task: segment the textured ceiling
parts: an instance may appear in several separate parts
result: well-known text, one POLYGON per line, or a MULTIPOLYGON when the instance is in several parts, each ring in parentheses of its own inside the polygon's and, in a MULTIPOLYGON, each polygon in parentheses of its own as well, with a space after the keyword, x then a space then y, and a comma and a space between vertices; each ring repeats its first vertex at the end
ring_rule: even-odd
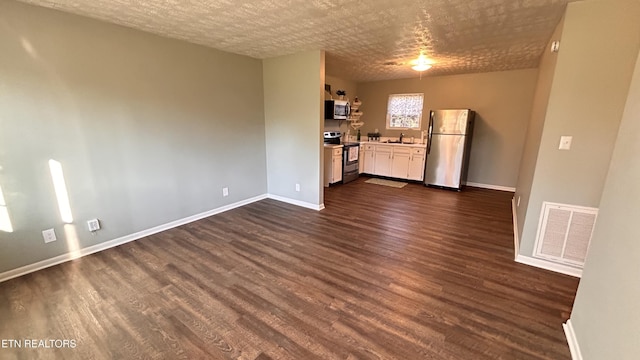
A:
POLYGON ((326 49, 326 68, 327 74, 357 81, 364 81, 416 77, 417 73, 410 68, 409 61, 417 57, 421 51, 435 63, 424 75, 470 73, 536 67, 543 50, 562 14, 567 3, 574 0, 284 0, 20 0, 25 2, 98 19, 164 36, 183 40, 230 52, 258 58, 267 58, 309 50, 326 49))

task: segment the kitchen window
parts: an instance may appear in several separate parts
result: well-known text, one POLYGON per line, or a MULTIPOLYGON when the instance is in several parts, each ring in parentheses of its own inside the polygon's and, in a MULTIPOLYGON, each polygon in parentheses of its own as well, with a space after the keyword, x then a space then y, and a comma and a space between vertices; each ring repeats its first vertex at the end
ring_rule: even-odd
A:
POLYGON ((423 104, 423 93, 412 93, 410 94, 393 94, 389 95, 387 111, 387 119, 386 124, 387 129, 421 129, 421 123, 423 104))

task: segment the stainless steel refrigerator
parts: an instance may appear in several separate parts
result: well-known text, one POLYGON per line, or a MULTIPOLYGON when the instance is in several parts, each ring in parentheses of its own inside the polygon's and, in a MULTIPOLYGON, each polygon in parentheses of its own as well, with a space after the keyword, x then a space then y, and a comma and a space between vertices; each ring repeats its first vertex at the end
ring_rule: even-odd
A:
POLYGON ((459 190, 466 184, 466 179, 475 112, 469 109, 457 109, 453 110, 435 110, 430 112, 427 145, 427 155, 425 171, 425 184, 428 185, 449 188, 459 190))

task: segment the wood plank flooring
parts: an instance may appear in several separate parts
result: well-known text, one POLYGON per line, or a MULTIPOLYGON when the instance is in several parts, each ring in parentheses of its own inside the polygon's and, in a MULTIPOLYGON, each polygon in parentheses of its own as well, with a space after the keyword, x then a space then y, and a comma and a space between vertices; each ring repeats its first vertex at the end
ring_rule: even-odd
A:
POLYGON ((365 177, 354 182, 325 190, 325 210, 318 212, 271 200, 265 200, 0 284, 0 339, 76 339, 77 347, 64 349, 0 348, 1 359, 438 359, 570 359, 561 325, 569 316, 578 281, 570 277, 514 263, 510 202, 512 193, 470 188, 460 193, 428 188, 414 182, 401 189, 364 183, 365 177))

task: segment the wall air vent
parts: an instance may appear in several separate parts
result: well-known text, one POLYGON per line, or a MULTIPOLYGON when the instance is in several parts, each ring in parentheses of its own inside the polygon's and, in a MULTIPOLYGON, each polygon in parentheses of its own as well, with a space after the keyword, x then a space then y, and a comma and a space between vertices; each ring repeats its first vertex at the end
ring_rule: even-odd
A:
POLYGON ((598 208, 583 207, 571 205, 543 202, 539 225, 536 238, 534 257, 582 268, 586 258, 598 211, 598 208))

